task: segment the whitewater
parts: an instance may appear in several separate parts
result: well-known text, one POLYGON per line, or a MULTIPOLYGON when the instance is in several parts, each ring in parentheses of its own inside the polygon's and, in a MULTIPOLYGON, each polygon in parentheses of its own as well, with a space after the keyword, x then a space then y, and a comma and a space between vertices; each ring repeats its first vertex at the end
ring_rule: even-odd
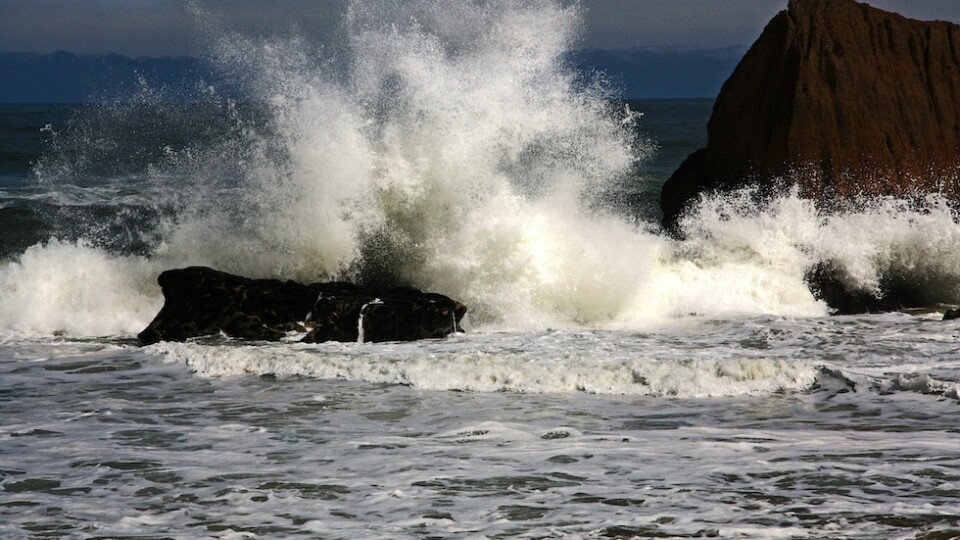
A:
POLYGON ((213 86, 198 87, 195 105, 171 104, 146 78, 121 102, 59 110, 0 109, 0 124, 42 126, 45 142, 24 167, 4 168, 0 181, 0 536, 6 538, 647 538, 960 538, 960 463, 955 416, 960 398, 960 327, 939 315, 960 302, 960 227, 955 210, 936 194, 918 201, 865 200, 849 211, 828 213, 789 190, 761 201, 750 190, 704 197, 680 222, 682 240, 659 229, 655 198, 663 179, 649 168, 673 143, 692 150, 701 145, 709 104, 622 101, 608 75, 575 73, 567 64, 581 29, 582 5, 500 0, 491 2, 356 2, 349 5, 335 43, 253 38, 233 33, 199 3, 191 7, 210 44, 210 57, 254 99, 240 103, 213 86), (250 277, 408 285, 445 294, 469 306, 467 333, 413 343, 259 343, 218 336, 140 347, 135 338, 164 304, 155 278, 165 269, 199 264, 250 277), (891 275, 919 286, 932 305, 912 312, 839 317, 811 293, 804 279, 819 263, 838 268, 847 285, 877 292, 891 275))

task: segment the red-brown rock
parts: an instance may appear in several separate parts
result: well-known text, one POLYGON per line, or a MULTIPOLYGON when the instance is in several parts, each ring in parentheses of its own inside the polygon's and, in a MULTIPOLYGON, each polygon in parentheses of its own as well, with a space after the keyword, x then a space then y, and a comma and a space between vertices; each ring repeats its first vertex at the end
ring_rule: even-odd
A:
POLYGON ((702 192, 737 188, 751 183, 765 188, 782 182, 799 185, 800 193, 828 206, 861 195, 908 195, 938 191, 955 200, 960 198, 960 184, 957 173, 960 162, 960 26, 951 23, 915 21, 850 0, 790 0, 788 8, 774 17, 722 87, 709 122, 707 148, 691 155, 664 186, 661 201, 665 224, 672 226, 685 207, 702 192))

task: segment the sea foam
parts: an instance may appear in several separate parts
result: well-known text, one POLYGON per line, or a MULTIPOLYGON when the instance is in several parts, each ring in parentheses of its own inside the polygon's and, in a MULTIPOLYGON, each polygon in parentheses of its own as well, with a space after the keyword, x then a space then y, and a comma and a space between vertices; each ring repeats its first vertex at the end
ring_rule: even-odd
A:
POLYGON ((151 318, 161 304, 152 284, 156 269, 148 260, 137 257, 117 257, 81 243, 74 244, 53 240, 48 243, 31 247, 18 257, 16 261, 0 264, 0 326, 4 333, 46 334, 63 333, 81 336, 115 335, 129 333, 151 318))
POLYGON ((487 392, 578 393, 666 396, 696 398, 769 394, 780 391, 798 391, 810 388, 819 373, 815 363, 759 356, 733 358, 688 356, 659 352, 650 356, 639 346, 643 341, 615 335, 602 336, 590 333, 477 333, 465 338, 417 344, 386 344, 330 343, 311 346, 292 344, 243 347, 236 343, 160 343, 146 349, 170 362, 184 364, 203 377, 226 377, 254 374, 284 378, 299 377, 347 380, 406 385, 427 390, 453 390, 487 392))

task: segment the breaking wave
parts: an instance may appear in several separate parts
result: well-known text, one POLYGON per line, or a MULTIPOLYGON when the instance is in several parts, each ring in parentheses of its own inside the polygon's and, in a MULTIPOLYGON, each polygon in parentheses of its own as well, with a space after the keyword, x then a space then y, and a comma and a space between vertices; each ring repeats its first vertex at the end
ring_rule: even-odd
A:
MULTIPOLYGON (((958 301, 960 227, 947 202, 932 195, 922 207, 883 199, 846 214, 823 215, 810 203, 789 192, 758 206, 746 192, 704 199, 684 220, 685 241, 675 241, 615 202, 626 184, 644 181, 635 168, 654 148, 643 136, 641 113, 615 105, 601 77, 583 81, 565 63, 566 53, 577 40, 581 14, 577 6, 504 0, 483 3, 379 2, 352 4, 342 23, 346 42, 322 48, 300 41, 253 40, 224 32, 217 38, 212 55, 241 78, 260 104, 253 115, 204 88, 218 112, 215 126, 193 118, 189 109, 161 106, 147 89, 142 104, 166 121, 190 120, 201 140, 124 155, 138 165, 118 178, 91 168, 118 155, 100 151, 118 146, 87 128, 69 153, 56 145, 38 166, 37 177, 51 193, 87 192, 102 212, 85 211, 79 227, 55 231, 54 238, 0 264, 0 326, 7 331, 83 335, 129 334, 142 330, 161 302, 154 278, 165 268, 200 264, 255 277, 275 276, 310 281, 335 278, 400 283, 444 293, 469 305, 474 326, 492 329, 541 329, 546 327, 645 328, 690 315, 717 317, 747 315, 822 316, 828 309, 807 290, 804 276, 819 261, 841 267, 850 283, 874 290, 884 275, 898 274, 925 285, 932 301, 958 301)), ((151 127, 156 114, 140 114, 124 134, 151 127)))

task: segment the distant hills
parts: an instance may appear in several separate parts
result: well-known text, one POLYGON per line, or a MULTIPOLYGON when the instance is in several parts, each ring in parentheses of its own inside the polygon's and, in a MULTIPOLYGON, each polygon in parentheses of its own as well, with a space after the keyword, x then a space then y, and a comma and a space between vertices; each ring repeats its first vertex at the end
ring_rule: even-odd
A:
MULTIPOLYGON (((148 57, 132 58, 115 54, 92 56, 61 52, 46 54, 0 52, 0 103, 71 103, 142 99, 144 92, 152 93, 156 99, 171 101, 194 101, 203 87, 215 86, 220 94, 242 99, 242 91, 212 65, 200 58, 186 57, 148 57)), ((600 71, 628 98, 681 98, 714 97, 743 54, 743 47, 686 51, 626 49, 611 50, 591 49, 576 51, 570 55, 569 60, 575 68, 585 73, 600 71)))

